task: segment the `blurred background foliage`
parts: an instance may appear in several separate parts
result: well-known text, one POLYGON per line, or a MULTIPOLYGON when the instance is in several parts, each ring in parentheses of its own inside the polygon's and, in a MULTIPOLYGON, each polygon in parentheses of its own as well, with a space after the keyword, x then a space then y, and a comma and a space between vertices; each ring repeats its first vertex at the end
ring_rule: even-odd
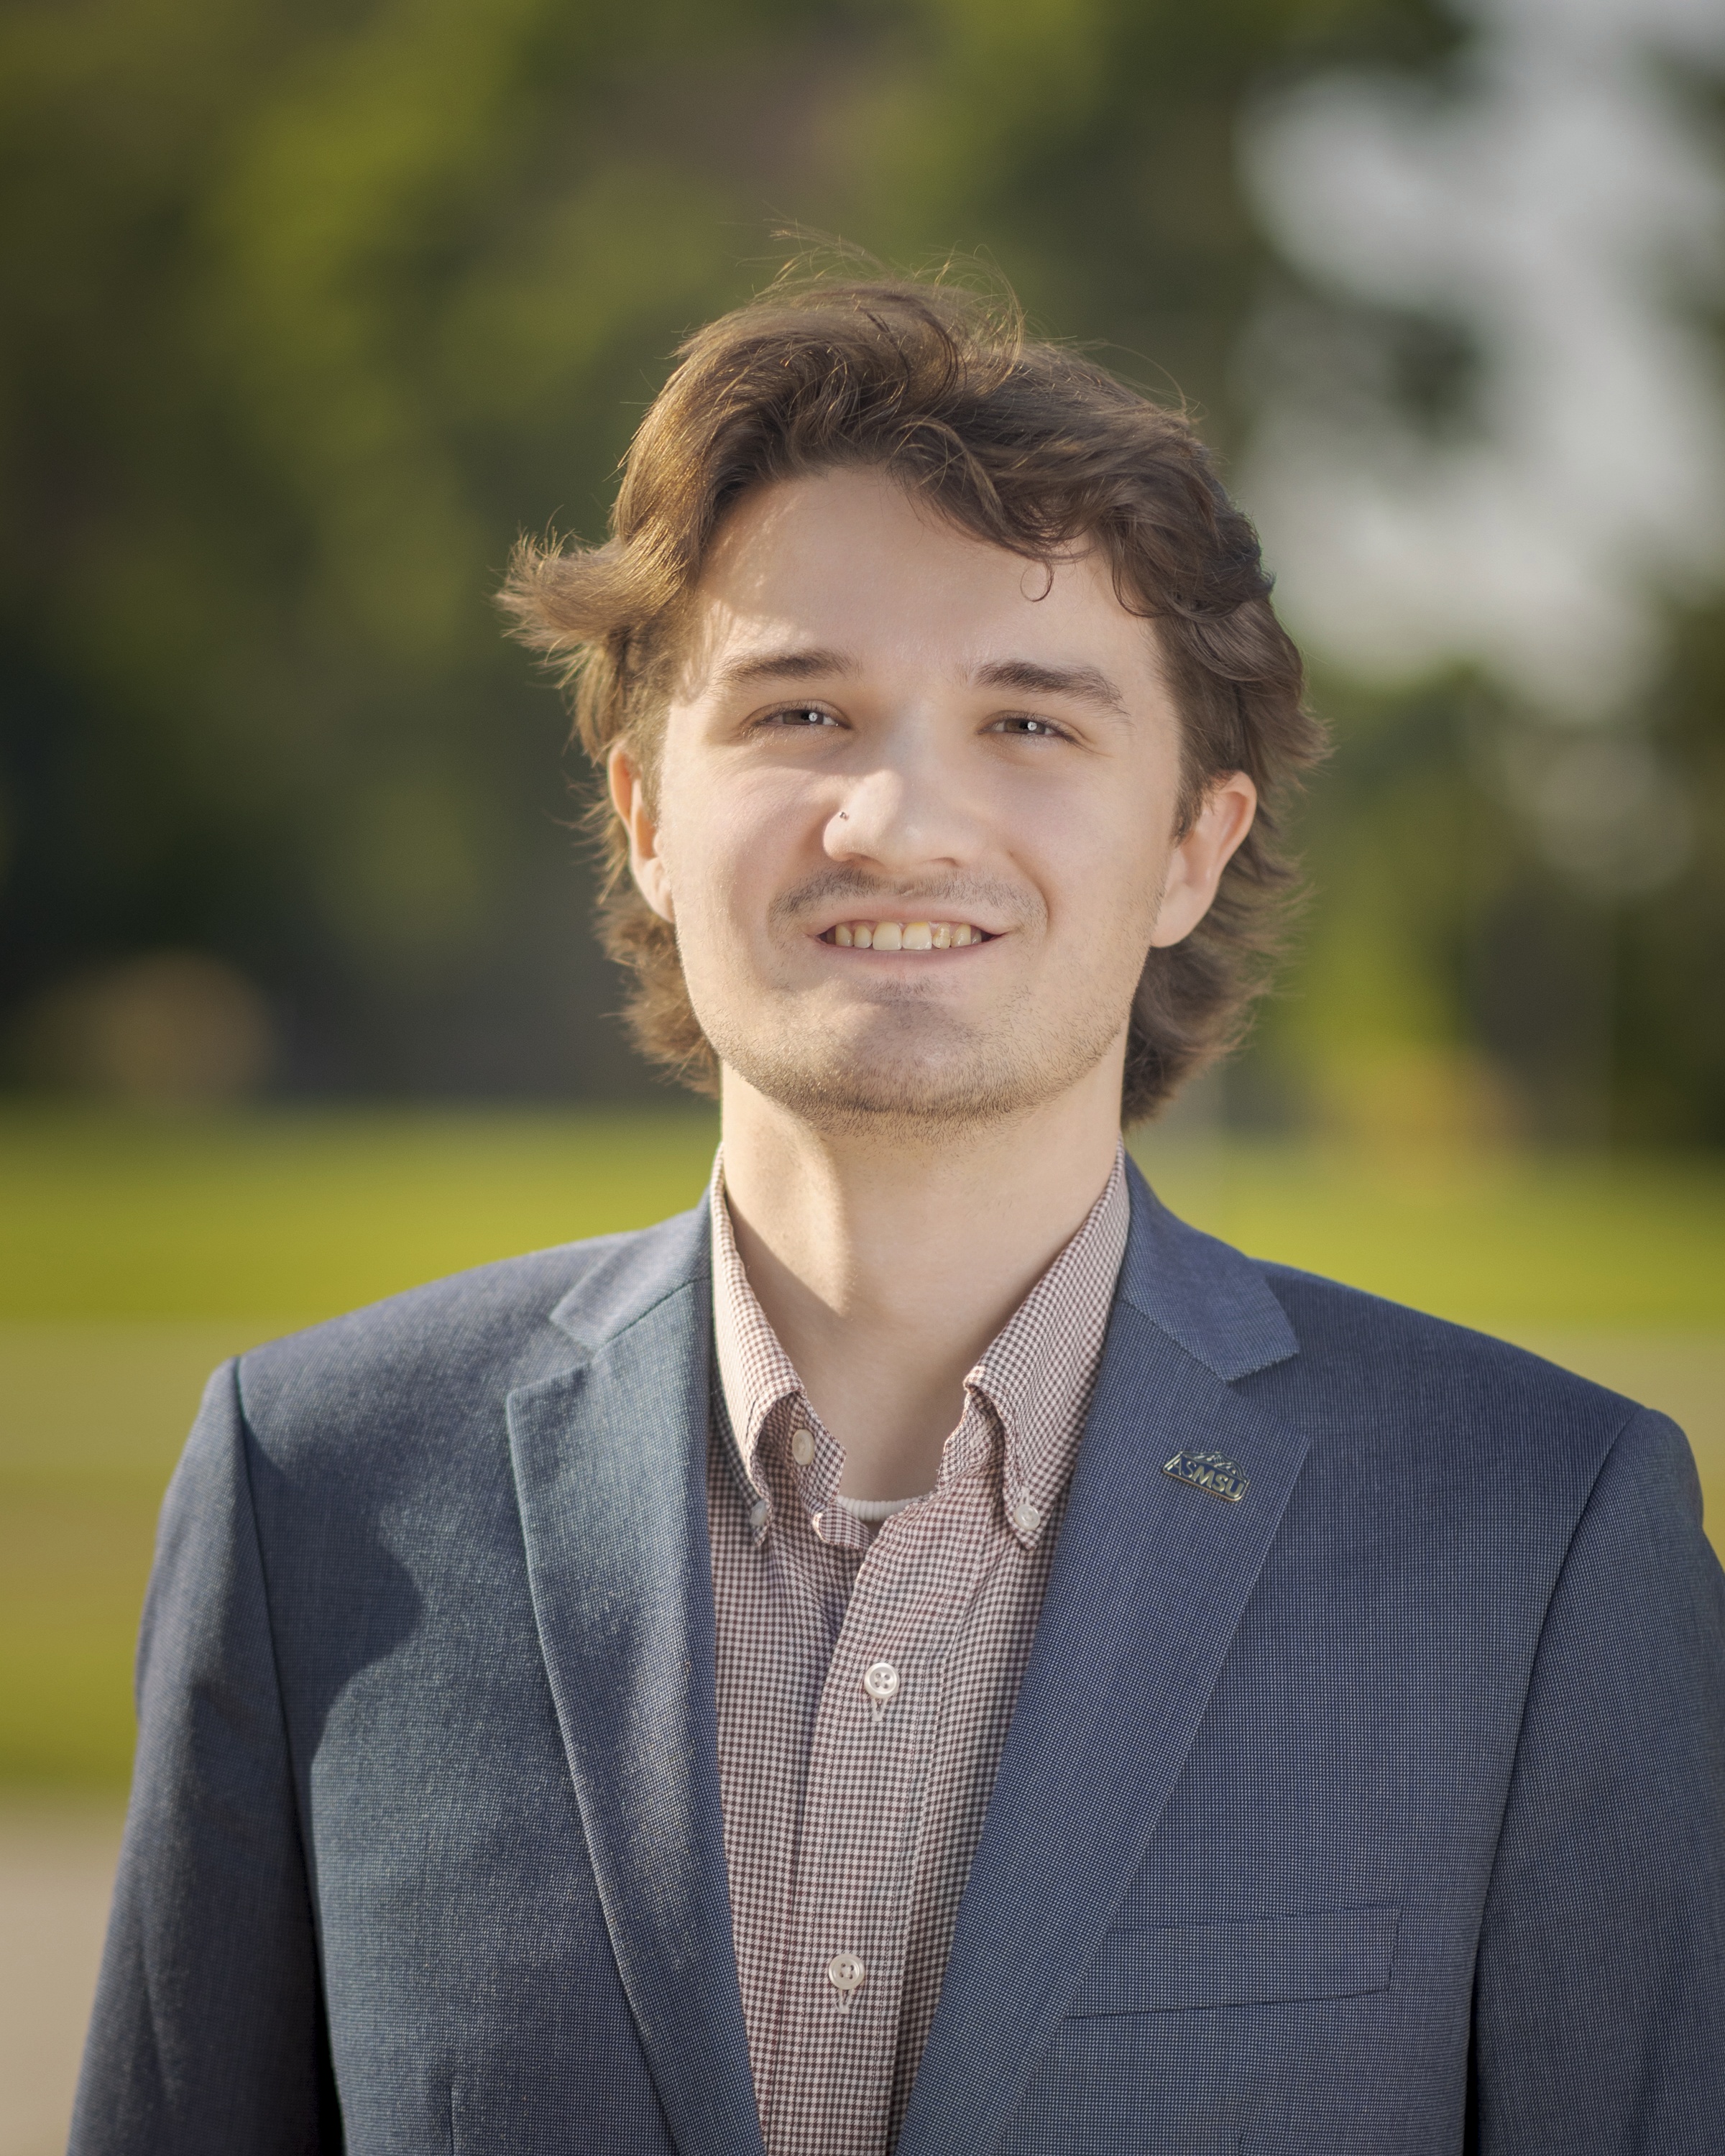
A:
MULTIPOLYGON (((1194 407, 1255 503, 1254 429, 1319 322, 1338 377, 1365 352, 1410 426, 1453 427, 1480 362, 1465 321, 1329 287, 1273 229, 1241 152, 1256 113, 1303 82, 1380 77, 1453 88, 1479 25, 1420 0, 701 0, 389 1, 336 9, 312 0, 9 0, 0 29, 0 1055, 10 1084, 171 1099, 275 1093, 614 1098, 652 1094, 610 1019, 617 990, 590 942, 555 698, 502 639, 489 597, 519 529, 602 531, 616 461, 685 330, 764 282, 785 251, 776 228, 839 233, 894 264, 927 266, 957 248, 1010 278, 1038 322, 1194 407)), ((1339 742, 1305 822, 1317 894, 1300 963, 1221 1104, 1229 1121, 1433 1137, 1725 1138, 1724 619, 1707 588, 1673 599, 1633 722, 1681 779, 1686 834, 1677 870, 1610 887, 1565 872, 1499 767, 1528 729, 1514 688, 1458 646, 1393 680, 1317 642, 1317 694, 1339 742)), ((1621 725, 1593 786, 1620 795, 1621 725)), ((1715 77, 1690 65, 1685 95, 1710 117, 1715 77)))

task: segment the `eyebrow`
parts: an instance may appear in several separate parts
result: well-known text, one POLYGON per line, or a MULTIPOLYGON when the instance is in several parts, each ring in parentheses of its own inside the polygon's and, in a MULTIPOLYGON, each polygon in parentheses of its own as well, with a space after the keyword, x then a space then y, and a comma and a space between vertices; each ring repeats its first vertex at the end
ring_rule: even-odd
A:
POLYGON ((742 656, 726 663, 718 670, 717 684, 722 689, 773 682, 798 682, 845 676, 855 672, 855 661, 837 649, 814 647, 742 656))
MULTIPOLYGON (((1022 658, 993 661, 975 670, 971 677, 976 685, 1032 696, 1060 696, 1084 702, 1119 716, 1130 716, 1126 699, 1111 679, 1093 665, 1053 665, 1022 658)), ((839 649, 825 647, 804 647, 737 657, 719 668, 716 685, 723 689, 852 676, 858 670, 855 659, 839 649)))
POLYGON ((1093 665, 1055 666, 1024 660, 996 661, 976 670, 973 678, 978 685, 1014 690, 1028 695, 1062 696, 1092 705, 1122 716, 1129 716, 1127 703, 1117 686, 1106 674, 1093 665))

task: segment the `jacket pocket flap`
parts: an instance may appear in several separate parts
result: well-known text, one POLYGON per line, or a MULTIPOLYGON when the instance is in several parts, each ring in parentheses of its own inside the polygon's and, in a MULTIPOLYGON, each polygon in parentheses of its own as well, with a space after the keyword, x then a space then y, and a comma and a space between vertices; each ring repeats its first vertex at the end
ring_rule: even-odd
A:
POLYGON ((1248 2005, 1363 1994, 1387 1989, 1390 1981, 1399 1909, 1392 1906, 1302 1913, 1266 1919, 1111 1932, 1103 1940, 1100 1955, 1069 2011, 1076 2017, 1248 2005))

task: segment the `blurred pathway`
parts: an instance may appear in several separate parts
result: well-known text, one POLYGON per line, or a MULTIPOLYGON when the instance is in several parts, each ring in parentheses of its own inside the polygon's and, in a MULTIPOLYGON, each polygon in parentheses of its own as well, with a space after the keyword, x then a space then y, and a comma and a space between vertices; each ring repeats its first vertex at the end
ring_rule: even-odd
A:
POLYGON ((121 1816, 112 1806, 64 1802, 56 1807, 13 1799, 0 1808, 0 2156, 64 2156, 80 2053, 92 1995, 120 1836, 121 1816))

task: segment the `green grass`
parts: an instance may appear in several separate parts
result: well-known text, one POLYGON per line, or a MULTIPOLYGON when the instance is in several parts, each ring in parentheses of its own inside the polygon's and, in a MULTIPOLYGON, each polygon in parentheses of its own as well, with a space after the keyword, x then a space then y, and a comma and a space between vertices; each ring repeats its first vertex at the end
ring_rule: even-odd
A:
MULTIPOLYGON (((131 1748, 130 1666, 157 1507, 207 1372, 224 1356, 280 1331, 490 1257, 647 1222, 693 1202, 707 1176, 716 1128, 710 1115, 383 1111, 253 1114, 198 1122, 16 1109, 0 1114, 0 1784, 95 1789, 123 1784, 131 1748)), ((1247 1247, 1517 1337, 1683 1419, 1725 1514, 1725 1164, 1712 1158, 1605 1163, 1501 1157, 1362 1155, 1278 1145, 1177 1146, 1152 1138, 1142 1151, 1165 1196, 1189 1219, 1247 1247)))
POLYGON ((1500 1331, 1532 1325, 1725 1330, 1725 1159, 1712 1156, 1615 1160, 1506 1153, 1387 1152, 1249 1142, 1170 1151, 1160 1173, 1153 1134, 1138 1150, 1163 1194, 1187 1218, 1256 1255, 1323 1274, 1466 1323, 1500 1331))
POLYGON ((717 1124, 703 1113, 545 1115, 382 1111, 234 1116, 202 1122, 15 1110, 0 1116, 0 1317, 126 1317, 310 1321, 493 1257, 644 1224, 693 1203, 710 1169, 717 1124))
MULTIPOLYGON (((0 1116, 0 1320, 126 1318, 305 1322, 492 1257, 652 1221, 695 1200, 709 1170, 716 1126, 707 1114, 357 1111, 256 1114, 197 1122, 14 1109, 0 1116)), ((1140 1150, 1168 1197, 1188 1217, 1260 1255, 1322 1271, 1471 1322, 1725 1327, 1725 1161, 1713 1157, 1599 1161, 1512 1155, 1384 1154, 1264 1143, 1162 1148, 1153 1134, 1140 1150)))

